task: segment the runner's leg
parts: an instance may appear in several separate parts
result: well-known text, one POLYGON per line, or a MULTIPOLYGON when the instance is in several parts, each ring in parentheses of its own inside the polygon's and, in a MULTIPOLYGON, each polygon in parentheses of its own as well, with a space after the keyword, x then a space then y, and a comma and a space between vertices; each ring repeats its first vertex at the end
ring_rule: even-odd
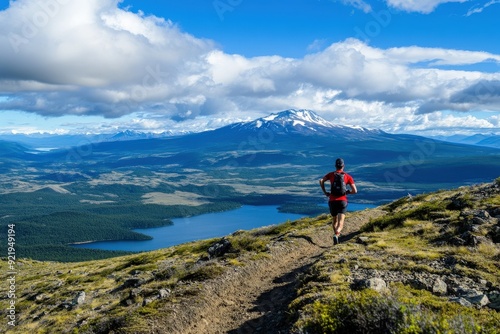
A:
POLYGON ((334 215, 333 217, 332 215, 332 226, 334 233, 335 235, 337 231, 338 219, 338 215, 334 215))
POLYGON ((335 218, 334 230, 335 234, 338 235, 340 234, 343 228, 345 218, 345 214, 341 213, 339 213, 335 218))

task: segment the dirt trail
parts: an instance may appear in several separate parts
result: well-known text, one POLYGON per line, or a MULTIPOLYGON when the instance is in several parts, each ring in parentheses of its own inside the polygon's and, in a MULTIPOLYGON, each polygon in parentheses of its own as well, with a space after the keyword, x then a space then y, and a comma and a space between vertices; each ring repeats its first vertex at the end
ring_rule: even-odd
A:
MULTIPOLYGON (((287 316, 288 305, 294 299, 299 276, 307 270, 323 252, 334 247, 332 243, 332 229, 329 224, 316 229, 313 238, 289 235, 293 242, 275 242, 271 249, 269 258, 250 262, 243 267, 239 267, 224 274, 216 279, 205 282, 195 296, 184 301, 172 308, 162 310, 167 316, 156 321, 151 328, 154 333, 210 334, 223 333, 237 334, 256 333, 273 334, 288 333, 287 316)), ((354 236, 358 229, 371 218, 382 214, 381 210, 367 210, 349 214, 343 231, 344 239, 354 236)))

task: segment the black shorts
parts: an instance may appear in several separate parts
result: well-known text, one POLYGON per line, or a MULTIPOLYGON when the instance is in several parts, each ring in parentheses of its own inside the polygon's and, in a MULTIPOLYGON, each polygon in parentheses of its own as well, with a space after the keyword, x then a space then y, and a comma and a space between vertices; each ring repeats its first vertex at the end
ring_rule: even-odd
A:
POLYGON ((328 203, 331 215, 334 216, 338 215, 339 214, 345 214, 347 211, 347 205, 348 205, 347 201, 343 200, 339 201, 329 201, 328 203))

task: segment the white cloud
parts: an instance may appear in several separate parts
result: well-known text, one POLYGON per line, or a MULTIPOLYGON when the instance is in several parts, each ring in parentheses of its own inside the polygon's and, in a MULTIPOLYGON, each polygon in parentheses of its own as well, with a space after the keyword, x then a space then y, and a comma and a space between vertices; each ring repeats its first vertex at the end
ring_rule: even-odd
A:
MULTIPOLYGON (((364 126, 399 131, 412 128, 406 125, 424 118, 425 114, 442 115, 438 111, 451 110, 471 113, 482 110, 500 111, 500 74, 460 70, 452 67, 488 62, 500 63, 500 55, 483 52, 420 47, 416 46, 384 49, 372 47, 356 39, 350 39, 333 44, 325 49, 298 59, 269 56, 249 58, 224 52, 215 48, 212 42, 200 39, 183 32, 170 21, 140 13, 135 14, 119 8, 117 0, 51 0, 52 9, 42 8, 36 0, 19 0, 11 3, 11 8, 0 12, 0 30, 5 33, 0 37, 0 110, 21 110, 45 116, 80 115, 96 115, 110 118, 133 114, 119 126, 158 131, 163 127, 210 128, 265 113, 292 107, 313 109, 330 119, 352 125, 362 120, 364 126)), ((423 126, 431 125, 422 121, 423 126)))
POLYGON ((147 103, 154 104, 160 97, 165 99, 181 94, 185 88, 183 84, 193 72, 198 73, 199 58, 212 48, 212 42, 201 40, 182 32, 172 23, 156 17, 130 13, 118 8, 118 0, 54 0, 47 3, 29 0, 13 1, 7 10, 0 12, 0 46, 2 50, 0 90, 6 93, 16 93, 17 101, 11 101, 14 107, 18 106, 39 113, 104 114, 110 117, 140 109, 147 103), (55 104, 58 99, 68 101, 64 106, 55 104), (45 91, 48 95, 40 96, 40 91, 45 91), (51 3, 50 7, 39 5, 51 3))
POLYGON ((366 2, 362 0, 339 0, 345 5, 351 6, 357 9, 361 10, 366 13, 368 13, 372 11, 372 7, 366 2))
POLYGON ((452 2, 457 2, 461 3, 469 1, 467 0, 386 0, 389 6, 409 12, 417 12, 421 13, 426 14, 433 12, 439 5, 452 2))
POLYGON ((492 0, 483 5, 479 5, 472 8, 467 12, 466 16, 470 16, 474 14, 482 13, 485 9, 495 4, 496 4, 500 3, 500 0, 492 0))

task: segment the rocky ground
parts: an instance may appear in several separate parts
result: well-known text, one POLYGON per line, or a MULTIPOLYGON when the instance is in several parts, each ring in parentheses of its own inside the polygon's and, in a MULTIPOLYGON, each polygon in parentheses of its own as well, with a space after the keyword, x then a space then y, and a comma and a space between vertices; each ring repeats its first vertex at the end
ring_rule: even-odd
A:
MULTIPOLYGON (((166 306, 165 313, 171 316, 158 319, 150 326, 155 333, 181 333, 185 334, 206 333, 262 333, 277 334, 290 332, 289 311, 288 306, 296 296, 296 290, 300 282, 299 278, 307 273, 310 268, 325 251, 332 249, 332 228, 325 214, 323 226, 309 230, 289 233, 275 237, 269 245, 269 256, 258 261, 254 261, 242 267, 231 270, 219 277, 204 284, 199 288, 195 304, 190 298, 179 304, 166 306)), ((381 210, 369 210, 350 214, 346 222, 344 232, 344 240, 350 238, 364 224, 370 219, 383 214, 381 210)))

